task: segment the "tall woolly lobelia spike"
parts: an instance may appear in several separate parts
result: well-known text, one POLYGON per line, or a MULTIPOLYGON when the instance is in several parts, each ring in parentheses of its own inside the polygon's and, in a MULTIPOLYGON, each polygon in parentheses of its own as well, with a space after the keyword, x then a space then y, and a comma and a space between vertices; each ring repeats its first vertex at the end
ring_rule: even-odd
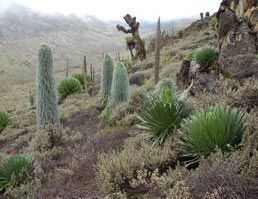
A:
POLYGON ((110 101, 109 103, 111 107, 115 106, 120 103, 128 101, 130 96, 129 85, 129 80, 127 71, 125 67, 122 63, 118 63, 114 70, 113 75, 112 85, 111 88, 111 94, 110 101))
POLYGON ((39 51, 38 57, 39 63, 37 79, 37 126, 38 130, 39 130, 45 127, 46 125, 51 124, 56 125, 60 125, 60 121, 58 109, 57 91, 56 90, 54 77, 53 72, 53 58, 52 53, 50 49, 47 45, 42 45, 39 51))
POLYGON ((101 75, 101 83, 100 96, 104 98, 108 97, 110 95, 111 85, 112 85, 113 71, 114 70, 113 61, 111 57, 107 54, 105 56, 103 65, 101 75))

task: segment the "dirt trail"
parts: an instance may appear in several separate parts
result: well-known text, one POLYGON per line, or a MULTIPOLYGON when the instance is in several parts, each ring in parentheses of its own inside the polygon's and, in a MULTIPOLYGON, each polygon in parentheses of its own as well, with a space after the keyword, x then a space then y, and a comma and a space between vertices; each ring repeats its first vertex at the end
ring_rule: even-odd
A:
MULTIPOLYGON (((47 183, 46 187, 42 187, 42 189, 36 194, 36 198, 52 198, 77 199, 81 198, 86 199, 96 199, 102 198, 101 194, 99 190, 95 179, 95 175, 94 166, 97 161, 98 154, 103 152, 107 152, 114 149, 121 149, 125 139, 131 136, 129 130, 118 131, 111 133, 104 133, 99 131, 98 128, 99 121, 98 117, 99 113, 92 109, 91 109, 74 116, 64 125, 74 131, 82 133, 83 137, 76 146, 69 149, 71 153, 67 153, 67 157, 62 157, 63 161, 62 167, 71 167, 71 161, 75 162, 72 175, 62 176, 61 178, 53 179, 52 178, 52 182, 47 183)), ((55 160, 59 161, 60 164, 60 160, 55 160)))

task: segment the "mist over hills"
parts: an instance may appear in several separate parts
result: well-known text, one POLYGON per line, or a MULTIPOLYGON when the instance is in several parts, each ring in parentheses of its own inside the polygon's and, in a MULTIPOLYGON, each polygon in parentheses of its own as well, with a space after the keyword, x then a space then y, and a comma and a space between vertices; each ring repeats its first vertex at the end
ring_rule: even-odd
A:
MULTIPOLYGON (((99 67, 103 52, 107 52, 114 56, 116 52, 125 53, 125 44, 124 39, 126 35, 116 30, 115 25, 123 23, 121 15, 121 21, 105 22, 93 16, 86 16, 81 18, 72 15, 68 16, 57 14, 48 15, 39 13, 20 5, 13 4, 0 14, 0 75, 1 79, 13 84, 30 82, 35 80, 35 75, 37 63, 37 58, 38 50, 41 44, 48 44, 53 51, 55 66, 57 72, 57 76, 61 76, 65 73, 61 71, 66 67, 67 58, 69 61, 69 65, 73 68, 80 67, 82 61, 83 55, 87 55, 88 63, 91 63, 99 67)), ((156 25, 155 23, 143 21, 141 24, 141 34, 144 36, 152 35, 155 31, 156 25)), ((193 19, 184 19, 164 23, 164 29, 171 31, 172 26, 181 27, 188 25, 193 19)))

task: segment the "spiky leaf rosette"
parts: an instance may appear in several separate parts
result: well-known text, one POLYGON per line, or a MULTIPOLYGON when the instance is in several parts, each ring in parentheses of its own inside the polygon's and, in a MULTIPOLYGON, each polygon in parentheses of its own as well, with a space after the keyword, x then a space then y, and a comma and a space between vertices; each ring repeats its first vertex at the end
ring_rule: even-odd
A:
POLYGON ((72 75, 72 77, 78 80, 79 80, 79 81, 81 84, 83 89, 85 89, 89 79, 89 77, 84 76, 86 75, 80 74, 76 74, 72 75))
POLYGON ((103 65, 101 73, 101 82, 100 95, 102 98, 106 98, 110 96, 111 87, 112 83, 113 73, 114 68, 112 59, 107 53, 105 56, 103 65))
POLYGON ((244 132, 244 114, 236 109, 232 109, 228 107, 224 107, 210 107, 203 110, 193 115, 183 123, 182 128, 180 132, 181 138, 180 142, 183 149, 185 155, 194 158, 189 161, 189 163, 193 163, 197 161, 201 157, 206 157, 217 149, 221 149, 222 151, 226 151, 240 143, 244 132))
POLYGON ((200 48, 194 53, 193 60, 195 60, 198 65, 199 63, 200 69, 199 67, 200 72, 203 72, 208 71, 208 70, 214 63, 218 56, 218 55, 214 46, 210 45, 206 45, 206 46, 200 48))
POLYGON ((0 189, 2 193, 10 189, 20 186, 23 182, 24 185, 33 174, 34 170, 34 163, 30 159, 25 156, 21 155, 13 155, 6 159, 0 166, 0 189))
POLYGON ((74 78, 68 78, 63 80, 59 83, 58 87, 58 91, 60 100, 64 100, 67 96, 73 94, 73 93, 77 93, 82 91, 82 86, 79 80, 74 78))
POLYGON ((213 31, 215 31, 216 30, 218 25, 218 21, 216 17, 213 17, 210 22, 210 26, 213 31))
POLYGON ((176 88, 172 80, 165 78, 167 79, 160 80, 155 89, 155 91, 154 91, 157 96, 159 96, 160 100, 165 104, 166 104, 170 103, 173 99, 177 98, 177 95, 176 88))
POLYGON ((111 89, 110 106, 113 107, 122 102, 124 102, 128 101, 130 97, 129 86, 129 80, 127 71, 125 67, 122 63, 118 63, 114 70, 113 75, 113 79, 111 89))
POLYGON ((4 111, 0 111, 0 133, 9 125, 10 125, 12 120, 11 119, 10 115, 8 113, 4 111))
POLYGON ((39 130, 41 128, 48 124, 59 125, 60 123, 59 115, 58 110, 58 104, 56 90, 54 77, 53 72, 53 58, 52 53, 50 49, 47 45, 42 45, 39 51, 39 63, 37 81, 37 125, 39 130))
POLYGON ((154 94, 150 94, 148 98, 143 107, 142 113, 138 116, 139 122, 139 126, 147 133, 147 137, 153 144, 155 146, 163 145, 167 139, 175 134, 176 129, 178 129, 183 119, 188 117, 191 110, 186 102, 180 100, 172 97, 170 102, 165 104, 161 101, 159 97, 154 94))

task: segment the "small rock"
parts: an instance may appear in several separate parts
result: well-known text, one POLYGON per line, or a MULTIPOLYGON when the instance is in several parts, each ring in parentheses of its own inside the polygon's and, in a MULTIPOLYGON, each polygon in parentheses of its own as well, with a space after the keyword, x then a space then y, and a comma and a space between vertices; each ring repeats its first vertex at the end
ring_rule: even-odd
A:
POLYGON ((198 71, 195 75, 195 77, 193 79, 193 85, 191 89, 191 90, 194 94, 195 95, 200 93, 204 91, 208 91, 214 93, 216 93, 218 85, 217 86, 216 76, 215 74, 209 73, 199 73, 198 71))
POLYGON ((145 77, 143 73, 141 72, 137 72, 139 73, 132 74, 132 75, 129 80, 131 85, 135 85, 140 86, 143 84, 145 77))

